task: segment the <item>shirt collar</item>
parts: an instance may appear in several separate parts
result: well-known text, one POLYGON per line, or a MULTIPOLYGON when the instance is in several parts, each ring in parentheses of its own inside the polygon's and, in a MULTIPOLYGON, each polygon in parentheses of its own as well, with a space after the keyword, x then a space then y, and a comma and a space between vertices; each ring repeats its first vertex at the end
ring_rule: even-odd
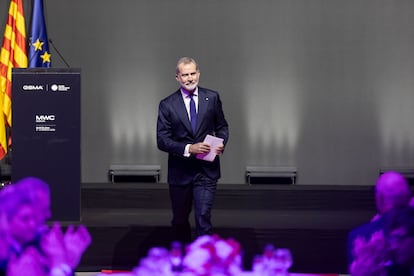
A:
MULTIPOLYGON (((190 97, 190 93, 188 92, 182 88, 180 88, 181 93, 184 98, 190 97)), ((192 94, 192 95, 197 96, 198 96, 198 87, 196 87, 196 88, 192 94)))

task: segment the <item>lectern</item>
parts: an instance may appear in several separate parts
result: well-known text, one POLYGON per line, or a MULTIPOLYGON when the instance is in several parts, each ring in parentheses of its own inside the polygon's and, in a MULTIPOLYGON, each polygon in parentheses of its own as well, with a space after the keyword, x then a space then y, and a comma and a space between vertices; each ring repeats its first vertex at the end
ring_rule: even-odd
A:
POLYGON ((80 221, 81 152, 80 133, 81 128, 80 109, 81 76, 80 69, 68 68, 17 68, 12 70, 12 154, 11 158, 12 170, 12 183, 26 176, 33 176, 41 178, 49 184, 51 189, 52 220, 67 221, 80 221))

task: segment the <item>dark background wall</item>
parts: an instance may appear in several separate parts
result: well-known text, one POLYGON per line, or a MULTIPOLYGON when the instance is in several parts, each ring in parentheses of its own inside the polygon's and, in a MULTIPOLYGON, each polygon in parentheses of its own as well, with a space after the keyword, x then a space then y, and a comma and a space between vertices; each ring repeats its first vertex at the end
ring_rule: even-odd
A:
MULTIPOLYGON (((414 1, 408 0, 391 1, 387 0, 192 0, 44 0, 48 34, 70 65, 82 69, 82 183, 107 182, 107 170, 110 164, 161 164, 163 182, 166 178, 166 154, 158 151, 156 144, 156 120, 159 100, 177 89, 174 73, 176 60, 185 55, 196 57, 201 68, 201 85, 220 91, 226 116, 230 125, 230 141, 222 161, 223 175, 221 183, 243 183, 245 165, 279 166, 297 166, 300 184, 372 185, 381 166, 414 166, 414 1)), ((1 35, 4 30, 9 1, 0 1, 1 35)), ((55 51, 51 47, 53 67, 66 67, 55 51)), ((25 4, 26 25, 29 25, 31 4, 28 0, 25 4)))

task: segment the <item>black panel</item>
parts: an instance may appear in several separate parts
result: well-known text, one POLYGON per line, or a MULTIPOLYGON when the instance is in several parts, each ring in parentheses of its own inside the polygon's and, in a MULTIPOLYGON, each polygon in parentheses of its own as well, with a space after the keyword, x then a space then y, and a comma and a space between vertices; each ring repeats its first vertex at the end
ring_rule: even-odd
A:
POLYGON ((49 183, 52 193, 52 206, 53 220, 80 220, 80 183, 81 179, 80 164, 80 70, 76 69, 17 69, 13 70, 13 133, 12 182, 27 176, 39 177, 49 183))

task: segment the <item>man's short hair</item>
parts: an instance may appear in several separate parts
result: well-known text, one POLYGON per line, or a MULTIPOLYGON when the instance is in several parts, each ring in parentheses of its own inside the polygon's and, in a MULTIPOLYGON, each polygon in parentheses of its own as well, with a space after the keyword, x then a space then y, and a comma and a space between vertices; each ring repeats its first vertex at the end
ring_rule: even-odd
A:
POLYGON ((194 58, 188 57, 182 57, 177 61, 176 70, 176 74, 180 73, 179 72, 179 65, 182 64, 187 64, 194 63, 196 66, 197 71, 198 69, 198 65, 194 58))
POLYGON ((31 205, 34 203, 28 195, 29 194, 21 193, 16 185, 9 185, 5 187, 0 191, 0 214, 5 216, 7 220, 13 217, 20 207, 24 205, 31 205))
POLYGON ((50 193, 50 189, 48 184, 46 182, 39 178, 30 176, 31 177, 27 177, 23 178, 14 184, 19 188, 17 189, 21 190, 23 192, 27 193, 31 193, 39 191, 43 191, 49 193, 50 193))
POLYGON ((407 179, 401 174, 393 171, 389 171, 379 176, 377 181, 375 189, 376 193, 376 202, 378 210, 381 213, 391 210, 395 208, 399 208, 407 206, 410 198, 411 192, 407 179))

